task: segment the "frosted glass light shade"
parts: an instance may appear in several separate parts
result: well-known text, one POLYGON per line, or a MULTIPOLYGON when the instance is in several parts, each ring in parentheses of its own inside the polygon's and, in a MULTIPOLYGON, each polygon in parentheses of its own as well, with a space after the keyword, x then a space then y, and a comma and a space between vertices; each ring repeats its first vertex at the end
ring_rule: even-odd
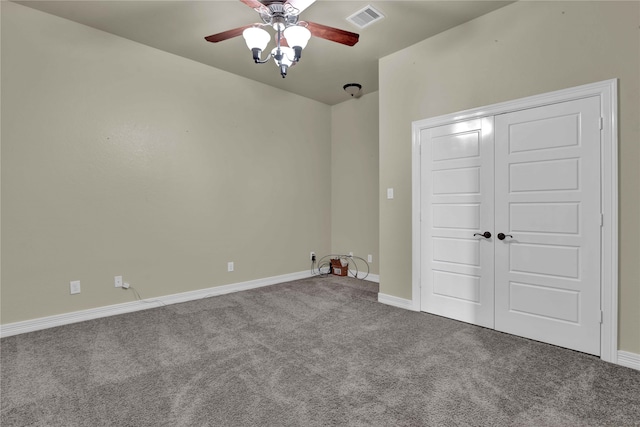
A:
POLYGON ((292 47, 299 47, 303 49, 305 48, 309 40, 311 35, 310 31, 306 28, 301 26, 295 26, 287 27, 284 31, 284 36, 287 41, 287 44, 292 47))
POLYGON ((362 87, 360 84, 356 83, 348 83, 343 86, 343 89, 349 94, 353 97, 356 97, 360 92, 362 87))
MULTIPOLYGON (((280 62, 283 65, 290 66, 294 61, 295 53, 293 49, 289 47, 281 46, 280 49, 283 56, 280 62)), ((275 57, 277 53, 277 47, 272 50, 271 54, 275 59, 275 57)), ((275 61, 276 65, 279 66, 281 65, 276 62, 278 61, 275 61)))
POLYGON ((268 32, 260 28, 256 27, 252 27, 245 29, 242 33, 248 48, 251 50, 256 48, 262 51, 265 49, 270 39, 270 36, 268 32))

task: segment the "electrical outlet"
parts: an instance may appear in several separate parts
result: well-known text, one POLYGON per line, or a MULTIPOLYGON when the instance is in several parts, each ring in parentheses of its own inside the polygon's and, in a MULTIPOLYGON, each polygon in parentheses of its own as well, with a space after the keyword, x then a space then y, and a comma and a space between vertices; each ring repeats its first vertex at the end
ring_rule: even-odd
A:
POLYGON ((228 262, 227 265, 227 271, 229 272, 233 272, 234 270, 234 262, 228 262))
POLYGON ((353 252, 349 252, 349 256, 352 257, 353 257, 353 252))
POLYGON ((311 251, 313 252, 310 252, 310 260, 315 260, 315 252, 311 251))
POLYGON ((115 276, 114 279, 114 286, 117 287, 122 287, 123 285, 123 276, 115 276))
POLYGON ((71 281, 70 284, 70 294, 77 294, 81 292, 81 285, 80 281, 71 281))
POLYGON ((367 260, 370 264, 373 260, 372 256, 370 253, 367 257, 367 260))
POLYGON ((387 188, 387 199, 394 199, 394 189, 392 188, 387 188))

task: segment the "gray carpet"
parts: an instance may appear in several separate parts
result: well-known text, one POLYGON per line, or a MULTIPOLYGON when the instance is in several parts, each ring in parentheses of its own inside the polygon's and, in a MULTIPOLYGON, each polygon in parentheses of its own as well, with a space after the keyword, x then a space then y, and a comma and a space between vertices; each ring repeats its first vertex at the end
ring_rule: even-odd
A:
POLYGON ((609 364, 590 356, 431 315, 406 311, 377 303, 377 285, 344 277, 315 278, 309 279, 5 338, 1 340, 1 427, 18 426, 300 426, 333 425, 378 426, 531 425, 535 426, 640 425, 640 371, 609 364))

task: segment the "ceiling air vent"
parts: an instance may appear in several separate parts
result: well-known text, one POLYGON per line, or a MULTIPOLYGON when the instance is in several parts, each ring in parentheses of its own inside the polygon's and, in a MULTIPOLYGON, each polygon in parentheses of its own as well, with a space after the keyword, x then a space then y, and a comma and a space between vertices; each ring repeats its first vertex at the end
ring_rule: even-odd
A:
POLYGON ((364 28, 384 18, 383 14, 370 5, 367 5, 366 7, 353 14, 346 19, 355 25, 360 28, 364 28))

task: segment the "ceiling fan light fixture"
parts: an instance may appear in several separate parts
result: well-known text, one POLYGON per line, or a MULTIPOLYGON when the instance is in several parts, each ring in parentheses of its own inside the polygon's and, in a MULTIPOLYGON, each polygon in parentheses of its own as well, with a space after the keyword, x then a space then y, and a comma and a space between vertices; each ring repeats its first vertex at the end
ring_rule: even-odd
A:
POLYGON ((359 35, 351 32, 308 21, 299 21, 299 14, 317 0, 239 0, 258 12, 262 22, 225 31, 205 37, 206 42, 217 43, 238 36, 242 34, 247 46, 252 52, 254 62, 262 64, 273 58, 280 70, 282 77, 286 76, 289 66, 294 65, 300 61, 302 50, 306 47, 311 35, 348 46, 353 46, 359 41, 359 35), (269 42, 270 34, 261 27, 271 26, 275 31, 276 48, 271 51, 263 61, 261 57, 269 42))
POLYGON ((348 83, 343 86, 343 90, 349 94, 353 97, 357 97, 360 93, 362 87, 360 84, 356 83, 348 83))

